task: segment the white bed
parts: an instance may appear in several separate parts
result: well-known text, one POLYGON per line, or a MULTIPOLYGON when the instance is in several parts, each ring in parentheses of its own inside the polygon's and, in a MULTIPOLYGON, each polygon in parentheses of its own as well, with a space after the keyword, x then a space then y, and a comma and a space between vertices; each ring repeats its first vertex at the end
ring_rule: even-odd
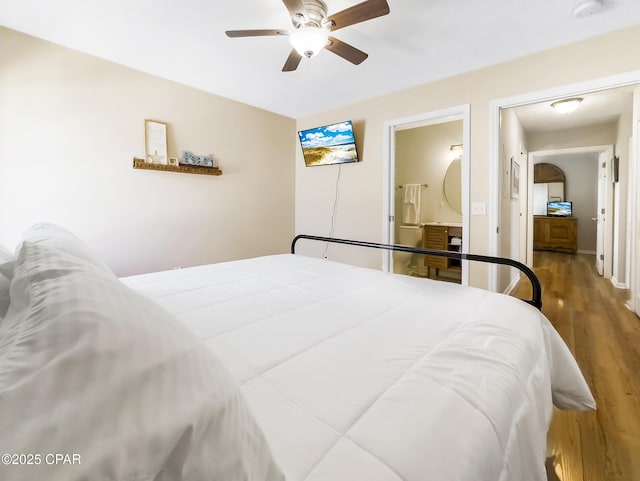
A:
POLYGON ((547 320, 534 308, 514 298, 440 282, 395 275, 301 256, 280 255, 125 278, 124 283, 148 296, 175 315, 224 362, 240 385, 288 480, 479 480, 546 480, 544 468, 546 431, 550 420, 552 394, 559 406, 581 408, 595 406, 572 356, 547 320))
POLYGON ((40 226, 26 236, 15 261, 0 262, 0 272, 9 280, 11 296, 5 319, 0 321, 0 412, 9 413, 1 423, 0 448, 43 453, 52 450, 81 450, 83 466, 35 466, 31 471, 12 465, 9 480, 74 479, 163 480, 167 479, 280 480, 301 481, 545 480, 546 435, 553 404, 563 409, 592 409, 596 406, 576 363, 555 330, 537 309, 517 299, 473 288, 386 273, 297 255, 279 255, 135 276, 119 280, 64 231, 40 226), (219 447, 229 437, 232 446, 219 447), (200 340, 183 333, 183 326, 200 340), (206 399, 215 399, 213 410, 206 399))

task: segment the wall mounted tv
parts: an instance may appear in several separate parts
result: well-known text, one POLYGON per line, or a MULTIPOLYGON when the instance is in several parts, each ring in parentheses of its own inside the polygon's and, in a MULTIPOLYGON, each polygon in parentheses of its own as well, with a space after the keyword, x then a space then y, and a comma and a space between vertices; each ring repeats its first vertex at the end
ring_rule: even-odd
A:
POLYGON ((315 166, 358 162, 359 160, 354 138, 352 122, 349 121, 342 122, 310 129, 304 130, 298 132, 306 167, 315 166))
POLYGON ((564 217, 572 217, 572 202, 562 201, 549 201, 547 204, 547 216, 564 217))

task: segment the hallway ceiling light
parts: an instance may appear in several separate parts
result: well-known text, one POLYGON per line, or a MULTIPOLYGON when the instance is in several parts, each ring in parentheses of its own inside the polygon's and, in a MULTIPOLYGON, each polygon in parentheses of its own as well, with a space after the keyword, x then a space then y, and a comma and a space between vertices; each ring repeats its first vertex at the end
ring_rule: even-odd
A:
POLYGON ((552 103, 551 107, 555 109, 556 112, 563 114, 567 114, 575 110, 583 100, 583 98, 571 98, 557 101, 552 103))

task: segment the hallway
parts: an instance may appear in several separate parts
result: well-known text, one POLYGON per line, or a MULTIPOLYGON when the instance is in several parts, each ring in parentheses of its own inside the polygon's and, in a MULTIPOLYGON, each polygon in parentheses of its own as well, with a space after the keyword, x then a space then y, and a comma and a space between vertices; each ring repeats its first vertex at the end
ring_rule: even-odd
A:
MULTIPOLYGON (((596 412, 577 412, 555 410, 549 435, 548 462, 557 477, 550 471, 548 480, 575 481, 632 481, 640 479, 640 318, 625 308, 626 291, 614 288, 609 281, 596 275, 593 256, 541 251, 534 251, 534 270, 542 283, 543 299, 543 310, 573 352, 595 397, 598 407, 596 412)), ((526 282, 521 281, 513 294, 518 296, 527 295, 526 282)))

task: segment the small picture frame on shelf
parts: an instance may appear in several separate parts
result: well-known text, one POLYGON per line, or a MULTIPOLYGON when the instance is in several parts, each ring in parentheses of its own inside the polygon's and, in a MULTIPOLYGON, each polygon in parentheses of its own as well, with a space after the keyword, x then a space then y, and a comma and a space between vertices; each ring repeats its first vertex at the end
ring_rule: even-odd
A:
POLYGON ((178 158, 174 157, 169 157, 168 164, 168 165, 176 167, 180 166, 179 165, 178 158))
POLYGON ((167 165, 168 163, 167 146, 167 123, 146 119, 145 121, 145 160, 147 163, 167 165))

